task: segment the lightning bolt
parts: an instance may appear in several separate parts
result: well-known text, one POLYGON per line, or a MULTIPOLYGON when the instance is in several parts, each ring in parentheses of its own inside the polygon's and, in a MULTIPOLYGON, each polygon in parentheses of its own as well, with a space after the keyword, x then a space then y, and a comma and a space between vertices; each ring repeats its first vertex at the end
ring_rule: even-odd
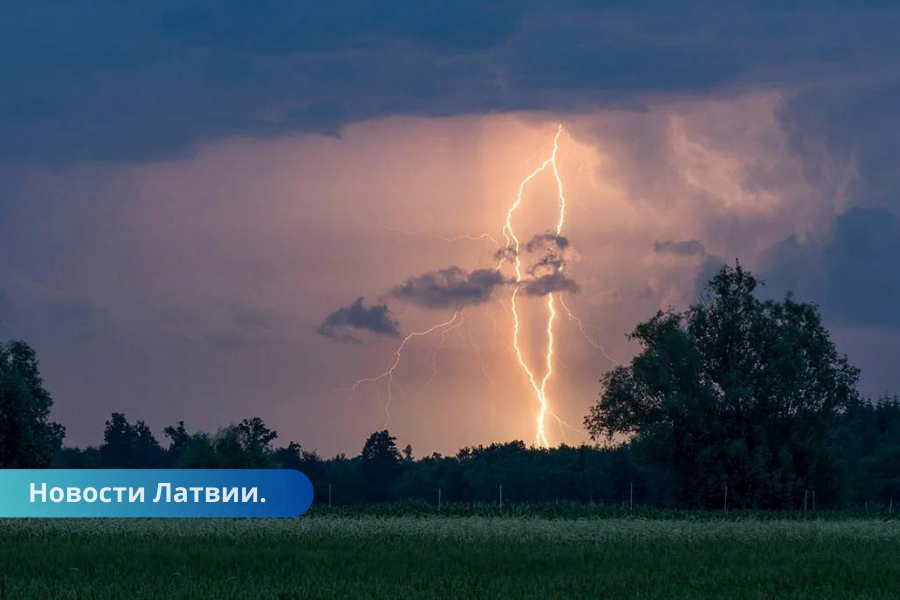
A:
POLYGON ((477 235, 469 234, 464 234, 453 236, 447 236, 430 231, 425 230, 415 231, 411 231, 400 228, 387 225, 381 225, 381 228, 390 231, 404 234, 410 236, 425 236, 447 242, 472 241, 478 241, 489 240, 497 249, 502 248, 502 246, 496 238, 485 232, 477 235))
MULTIPOLYGON (((584 431, 567 424, 554 413, 548 393, 548 385, 554 375, 555 351, 554 327, 558 316, 555 293, 550 292, 547 297, 546 345, 543 376, 538 378, 536 367, 532 367, 525 358, 520 341, 521 324, 517 304, 519 292, 524 278, 520 250, 520 240, 513 227, 513 218, 523 202, 525 190, 530 182, 549 169, 552 173, 557 187, 558 215, 555 230, 557 236, 561 235, 565 223, 567 202, 557 161, 560 139, 564 131, 561 123, 552 141, 552 150, 549 157, 521 180, 516 197, 507 210, 505 224, 502 228, 505 247, 489 234, 448 236, 426 231, 413 232, 383 225, 382 228, 410 235, 424 235, 448 242, 465 241, 489 241, 498 248, 496 270, 500 271, 508 261, 513 263, 515 274, 508 312, 512 314, 513 326, 512 344, 520 367, 527 377, 539 406, 536 421, 536 445, 546 448, 550 446, 545 425, 548 414, 556 420, 565 439, 564 427, 580 433, 584 431)), ((447 334, 466 323, 465 334, 458 332, 468 343, 477 356, 486 380, 493 383, 487 372, 479 348, 473 343, 464 311, 459 310, 449 320, 438 323, 424 330, 410 333, 401 341, 385 371, 376 376, 360 379, 353 385, 342 389, 352 394, 364 384, 376 383, 376 393, 380 396, 380 384, 386 381, 387 399, 384 407, 386 420, 390 422, 390 409, 394 387, 404 394, 403 388, 394 382, 394 372, 401 363, 403 352, 410 340, 440 331, 440 339, 432 354, 432 374, 419 391, 416 397, 438 376, 437 355, 444 346, 447 334)), ((585 325, 568 307, 560 295, 559 301, 571 321, 575 321, 590 344, 603 352, 606 357, 612 360, 590 334, 585 325)), ((492 343, 496 332, 496 323, 488 309, 488 316, 493 326, 492 343)), ((498 304, 506 311, 505 303, 498 300, 498 304)), ((560 264, 556 268, 560 273, 564 267, 560 264)))
POLYGON ((451 319, 434 325, 425 330, 413 332, 404 337, 395 352, 394 357, 384 372, 376 376, 361 379, 351 386, 346 388, 341 388, 341 391, 349 392, 352 396, 363 384, 374 383, 378 384, 383 381, 387 381, 387 400, 384 407, 387 425, 390 421, 390 408, 393 399, 392 394, 394 385, 405 395, 402 388, 392 380, 394 372, 401 362, 403 351, 409 341, 417 337, 426 336, 442 328, 452 328, 454 324, 461 316, 461 311, 456 311, 451 319))
POLYGON ((450 325, 441 330, 439 342, 434 348, 432 355, 432 374, 419 390, 416 395, 416 401, 420 397, 421 393, 428 387, 437 376, 439 372, 437 364, 437 359, 439 351, 444 347, 447 334, 463 325, 465 321, 465 311, 459 311, 450 322, 450 325), (458 315, 460 317, 458 321, 455 320, 458 315))
POLYGON ((470 322, 466 321, 466 325, 464 338, 475 355, 477 359, 483 375, 488 384, 493 386, 494 382, 490 376, 487 369, 479 346, 477 345, 472 337, 470 326, 470 322))
MULTIPOLYGON (((547 393, 547 385, 553 374, 554 338, 553 328, 557 313, 556 312, 554 294, 550 293, 547 300, 548 316, 546 330, 548 337, 545 364, 545 374, 539 383, 534 371, 528 364, 524 357, 519 343, 520 321, 516 302, 523 277, 520 252, 520 241, 515 232, 512 224, 513 216, 523 202, 524 191, 530 182, 549 167, 553 173, 557 186, 559 213, 555 233, 560 236, 564 225, 566 209, 566 200, 557 163, 559 140, 563 132, 561 123, 554 138, 551 155, 520 182, 516 198, 507 211, 506 222, 502 230, 508 248, 512 248, 514 257, 515 283, 510 302, 514 325, 513 344, 520 366, 527 376, 539 405, 539 409, 536 422, 536 441, 539 446, 550 447, 544 424, 548 413, 562 423, 552 411, 547 393)), ((497 268, 501 268, 503 264, 502 259, 497 268)))
POLYGON ((587 342, 594 348, 600 351, 604 357, 617 366, 621 364, 610 356, 605 349, 594 337, 590 332, 587 325, 576 315, 572 312, 566 304, 563 297, 560 295, 560 302, 567 313, 570 322, 575 322, 579 328, 582 335, 587 342))

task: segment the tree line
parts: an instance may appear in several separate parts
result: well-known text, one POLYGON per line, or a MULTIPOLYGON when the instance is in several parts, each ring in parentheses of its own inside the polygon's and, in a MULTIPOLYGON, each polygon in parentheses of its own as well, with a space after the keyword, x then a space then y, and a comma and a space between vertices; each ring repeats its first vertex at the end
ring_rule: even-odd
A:
POLYGON ((872 403, 857 392, 859 371, 838 353, 815 305, 796 301, 790 294, 781 301, 759 299, 755 277, 738 263, 720 271, 705 286, 698 302, 684 312, 660 311, 629 334, 641 347, 630 363, 607 372, 601 377, 599 398, 584 420, 595 444, 544 449, 528 447, 521 441, 464 448, 455 454, 417 457, 386 430, 370 434, 358 456, 324 458, 294 442, 277 446, 278 434, 259 418, 249 418, 214 433, 190 432, 183 421, 164 428, 162 443, 143 421, 129 422, 124 414, 114 413, 106 423, 100 446, 83 448, 63 447, 65 428, 49 420, 52 399, 43 386, 34 351, 21 340, 0 345, 0 468, 288 468, 302 470, 313 482, 317 503, 352 504, 413 500, 469 503, 497 501, 500 485, 506 502, 552 503, 563 502, 721 508, 725 494, 731 508, 800 509, 813 493, 820 507, 858 506, 868 502, 887 506, 900 497, 900 399, 888 396, 872 403))

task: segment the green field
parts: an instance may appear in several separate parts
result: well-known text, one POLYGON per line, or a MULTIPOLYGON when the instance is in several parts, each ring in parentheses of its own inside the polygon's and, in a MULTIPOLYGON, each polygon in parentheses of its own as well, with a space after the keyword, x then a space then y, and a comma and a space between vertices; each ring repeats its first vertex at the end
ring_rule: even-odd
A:
POLYGON ((0 598, 72 598, 87 599, 158 598, 211 599, 248 598, 610 598, 816 598, 900 598, 900 521, 878 519, 700 519, 594 518, 556 519, 512 516, 310 516, 289 520, 0 520, 0 598))

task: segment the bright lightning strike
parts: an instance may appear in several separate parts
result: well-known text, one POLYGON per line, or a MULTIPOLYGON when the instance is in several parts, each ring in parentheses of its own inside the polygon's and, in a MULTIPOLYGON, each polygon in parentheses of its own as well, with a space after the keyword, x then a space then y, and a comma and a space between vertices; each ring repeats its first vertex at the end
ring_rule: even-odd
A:
MULTIPOLYGON (((583 433, 558 417, 552 408, 547 388, 554 374, 555 352, 554 328, 558 315, 555 295, 551 292, 547 297, 546 346, 542 378, 536 374, 537 369, 526 360, 520 344, 520 318, 517 305, 520 289, 524 279, 520 248, 520 240, 513 227, 513 218, 523 202, 525 190, 530 182, 547 170, 552 172, 557 189, 558 216, 555 227, 555 235, 561 236, 565 222, 567 202, 557 160, 560 139, 564 131, 561 123, 552 141, 552 150, 549 156, 519 183, 517 196, 507 211, 505 224, 502 229, 505 247, 489 234, 446 236, 427 231, 413 232, 389 226, 381 226, 385 229, 411 235, 424 235, 448 242, 467 241, 489 241, 497 247, 499 261, 495 268, 499 272, 507 261, 513 262, 515 274, 508 312, 512 313, 513 327, 513 347, 520 367, 527 377, 539 406, 536 421, 536 444, 545 448, 550 446, 545 425, 547 414, 556 419, 565 440, 564 428, 583 433)), ((427 329, 408 334, 401 342, 386 370, 377 376, 360 379, 352 387, 342 389, 353 393, 363 384, 374 383, 376 393, 380 396, 381 382, 386 382, 387 398, 384 408, 387 422, 390 422, 390 409, 394 387, 405 394, 400 386, 394 382, 393 376, 400 363, 404 349, 410 340, 440 331, 440 338, 432 353, 432 374, 416 395, 418 397, 438 375, 437 355, 444 346, 447 334, 455 330, 468 342, 478 359, 486 380, 491 383, 479 349, 472 340, 464 312, 460 309, 448 320, 434 325, 427 329), (459 329, 465 324, 464 335, 459 329)), ((591 335, 584 323, 568 308, 560 294, 559 302, 568 315, 569 320, 577 323, 583 336, 595 348, 601 350, 606 358, 613 361, 591 335)), ((555 266, 557 274, 564 269, 561 263, 555 266)), ((496 323, 488 311, 495 334, 496 323)), ((505 304, 498 300, 501 307, 507 311, 505 304)))
MULTIPOLYGON (((545 429, 545 420, 548 413, 556 418, 551 408, 547 393, 547 385, 553 373, 553 364, 554 342, 553 327, 556 317, 555 301, 553 293, 548 294, 548 317, 546 330, 548 337, 546 353, 546 371, 539 384, 532 368, 528 364, 523 355, 519 342, 520 324, 516 301, 523 277, 520 250, 520 239, 516 236, 512 223, 513 216, 522 203, 525 189, 530 182, 550 166, 557 185, 559 215, 555 230, 556 235, 561 235, 565 219, 566 203, 562 181, 558 170, 557 159, 559 143, 563 130, 561 123, 554 138, 551 155, 520 182, 516 199, 508 209, 506 221, 502 231, 509 249, 512 245, 513 250, 516 285, 512 293, 510 303, 513 315, 513 344, 520 365, 527 376, 540 406, 536 423, 536 443, 543 447, 549 447, 545 429)), ((498 268, 502 267, 502 260, 498 268)))

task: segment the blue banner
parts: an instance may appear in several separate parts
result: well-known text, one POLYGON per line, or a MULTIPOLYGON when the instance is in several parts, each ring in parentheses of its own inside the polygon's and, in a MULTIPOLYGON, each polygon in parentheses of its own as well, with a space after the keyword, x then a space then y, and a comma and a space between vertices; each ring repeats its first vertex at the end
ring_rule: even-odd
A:
POLYGON ((301 515, 312 505, 313 490, 310 480, 299 471, 283 469, 233 469, 211 470, 207 469, 89 470, 23 470, 0 470, 0 517, 45 518, 73 517, 110 518, 137 517, 295 517, 301 515))

